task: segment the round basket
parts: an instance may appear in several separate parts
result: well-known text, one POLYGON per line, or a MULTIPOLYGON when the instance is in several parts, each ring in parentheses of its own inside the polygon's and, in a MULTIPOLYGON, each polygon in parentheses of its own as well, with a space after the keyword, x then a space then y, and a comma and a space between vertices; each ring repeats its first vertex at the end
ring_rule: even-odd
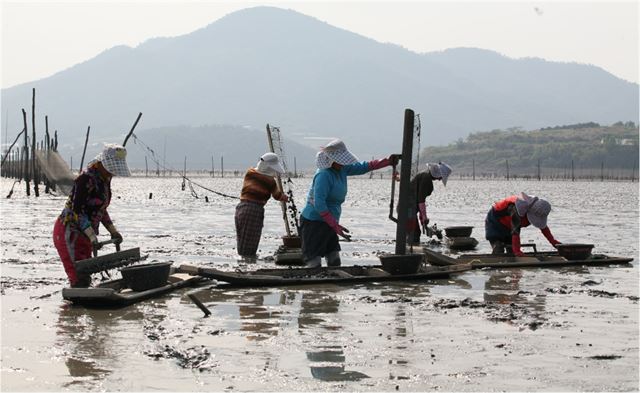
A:
POLYGON ((401 255, 389 254, 379 256, 383 269, 387 272, 393 275, 414 274, 418 271, 423 261, 424 255, 418 254, 401 255))
POLYGON ((444 228, 446 236, 450 238, 459 237, 470 237, 470 236, 472 232, 473 226, 451 226, 453 227, 448 227, 444 228))
POLYGON ((170 272, 170 267, 173 262, 159 262, 157 263, 145 264, 127 267, 120 269, 120 271, 127 287, 137 292, 144 291, 166 285, 170 272))
POLYGON ((559 255, 569 260, 583 260, 589 258, 592 250, 594 246, 593 244, 558 244, 556 246, 559 255))

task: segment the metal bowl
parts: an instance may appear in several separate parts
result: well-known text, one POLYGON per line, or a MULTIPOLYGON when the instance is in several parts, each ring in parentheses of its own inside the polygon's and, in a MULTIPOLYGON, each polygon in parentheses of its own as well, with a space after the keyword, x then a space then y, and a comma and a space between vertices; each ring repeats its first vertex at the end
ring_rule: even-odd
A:
POLYGON ((159 263, 144 264, 122 268, 120 271, 127 287, 134 291, 139 292, 155 288, 166 285, 170 272, 170 267, 173 262, 157 262, 159 263))
POLYGON ((393 275, 414 274, 418 271, 424 259, 424 255, 420 254, 399 255, 391 254, 379 255, 383 269, 387 272, 393 275))
POLYGON ((448 227, 444 228, 446 236, 451 238, 456 237, 470 237, 470 236, 472 232, 473 226, 451 226, 453 227, 448 227))
POLYGON ((573 244, 560 244, 556 245, 557 250, 559 255, 569 260, 583 260, 589 258, 589 257, 594 246, 593 244, 580 244, 577 243, 573 244))

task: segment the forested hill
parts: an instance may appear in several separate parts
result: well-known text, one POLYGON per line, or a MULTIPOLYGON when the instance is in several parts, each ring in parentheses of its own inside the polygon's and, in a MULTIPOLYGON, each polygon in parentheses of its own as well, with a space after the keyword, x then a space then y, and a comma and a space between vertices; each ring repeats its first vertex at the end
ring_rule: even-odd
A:
MULTIPOLYGON (((639 128, 634 122, 619 123, 609 126, 601 126, 596 123, 586 123, 542 128, 538 130, 526 131, 516 128, 472 133, 467 137, 446 146, 428 147, 421 152, 421 161, 430 162, 444 161, 461 171, 470 171, 474 164, 477 172, 503 172, 507 160, 510 168, 514 170, 536 168, 540 159, 540 165, 546 168, 562 168, 571 167, 573 161, 576 168, 599 168, 603 165, 609 168, 620 168, 629 169, 638 165, 639 128)), ((428 131, 423 134, 423 143, 428 142, 429 135, 428 131)))

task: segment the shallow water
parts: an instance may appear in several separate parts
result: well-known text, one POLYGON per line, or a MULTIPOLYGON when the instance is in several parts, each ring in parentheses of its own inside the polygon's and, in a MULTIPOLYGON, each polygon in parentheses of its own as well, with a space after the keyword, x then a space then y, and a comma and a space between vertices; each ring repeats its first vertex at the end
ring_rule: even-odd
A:
MULTIPOLYGON (((476 270, 441 280, 422 282, 256 289, 203 289, 197 295, 214 314, 207 318, 185 295, 188 289, 118 310, 90 310, 65 304, 60 294, 67 280, 51 241, 51 229, 66 199, 49 195, 27 198, 20 183, 11 199, 4 198, 13 183, 4 178, 0 182, 2 296, 1 391, 119 390, 196 391, 226 390, 247 391, 391 391, 502 391, 507 390, 638 391, 638 186, 634 183, 503 181, 450 181, 445 189, 439 182, 428 202, 429 217, 440 226, 473 225, 479 253, 490 251, 483 235, 483 219, 492 201, 522 190, 547 198, 554 206, 548 224, 559 241, 595 243, 595 252, 636 258, 632 265, 617 267, 476 270)), ((180 189, 180 179, 134 178, 113 180, 115 197, 109 211, 125 238, 124 248, 139 246, 149 261, 173 261, 231 269, 240 266, 235 256, 234 208, 237 201, 221 198, 197 188, 199 199, 180 189)), ((355 242, 342 244, 343 264, 378 264, 377 253, 394 251, 395 226, 388 218, 389 180, 353 178, 341 223, 352 231, 355 242)), ((278 248, 284 228, 278 204, 268 203, 260 255, 267 258, 278 248)), ((199 178, 195 181, 220 192, 237 193, 243 179, 199 178)), ((551 248, 538 230, 523 229, 523 242, 536 242, 540 250, 551 248)), ((297 207, 301 208, 310 179, 295 180, 297 207)), ((268 258, 258 262, 259 267, 273 267, 268 258)))

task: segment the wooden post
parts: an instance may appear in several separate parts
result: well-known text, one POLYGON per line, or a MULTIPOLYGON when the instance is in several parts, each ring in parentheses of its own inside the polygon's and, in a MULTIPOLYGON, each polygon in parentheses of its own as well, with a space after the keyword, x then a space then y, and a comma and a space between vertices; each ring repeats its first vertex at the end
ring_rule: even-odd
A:
POLYGON ((133 133, 133 132, 137 125, 142 115, 142 113, 140 112, 135 121, 130 131, 125 138, 125 139, 123 143, 123 147, 127 145, 126 144, 129 138, 133 133))
POLYGON ((632 167, 632 175, 631 179, 632 183, 635 182, 635 170, 637 163, 637 159, 638 158, 634 159, 634 163, 632 167))
POLYGON ((538 159, 537 168, 537 176, 539 181, 541 181, 541 174, 540 163, 540 159, 538 159))
POLYGON ((400 186, 398 202, 398 216, 396 228, 396 244, 395 255, 406 255, 406 250, 407 222, 409 218, 408 216, 411 169, 414 122, 415 115, 413 110, 405 108, 402 152, 402 158, 400 176, 400 186))
POLYGON ((148 166, 147 157, 145 154, 145 177, 148 177, 148 166))
POLYGON ((475 160, 472 160, 472 173, 473 179, 475 182, 476 177, 475 179, 475 160))
POLYGON ((55 130, 54 133, 54 146, 53 150, 56 151, 57 151, 58 145, 58 141, 57 130, 55 130))
POLYGON ((221 177, 224 178, 224 158, 225 157, 221 156, 221 177))
POLYGON ((26 114, 26 110, 22 109, 24 125, 25 132, 24 137, 24 163, 23 167, 24 172, 23 175, 25 180, 26 186, 26 192, 27 196, 30 196, 30 185, 29 168, 28 133, 27 121, 26 114))
POLYGON ((298 177, 297 172, 297 165, 296 156, 294 156, 294 178, 297 178, 298 177))
POLYGON ((212 154, 211 159, 212 168, 211 173, 211 177, 215 177, 215 170, 214 161, 214 157, 212 154))
POLYGON ((39 198, 39 188, 37 176, 36 161, 36 140, 35 117, 35 88, 32 88, 32 168, 34 187, 35 196, 39 198))
POLYGON ((186 183, 186 164, 187 158, 185 155, 184 162, 183 172, 182 179, 183 177, 181 187, 182 191, 186 190, 185 189, 186 183))
POLYGON ((48 116, 45 116, 45 144, 47 152, 50 150, 50 143, 51 145, 50 137, 48 129, 48 116))
POLYGON ((88 126, 86 134, 84 146, 82 155, 79 169, 79 173, 81 173, 83 169, 83 165, 86 151, 87 146, 90 132, 90 126, 88 126))
POLYGON ((508 182, 509 179, 509 169, 508 158, 506 161, 506 178, 508 182))
POLYGON ((574 170, 574 161, 572 158, 571 165, 571 180, 574 181, 575 181, 574 170))

